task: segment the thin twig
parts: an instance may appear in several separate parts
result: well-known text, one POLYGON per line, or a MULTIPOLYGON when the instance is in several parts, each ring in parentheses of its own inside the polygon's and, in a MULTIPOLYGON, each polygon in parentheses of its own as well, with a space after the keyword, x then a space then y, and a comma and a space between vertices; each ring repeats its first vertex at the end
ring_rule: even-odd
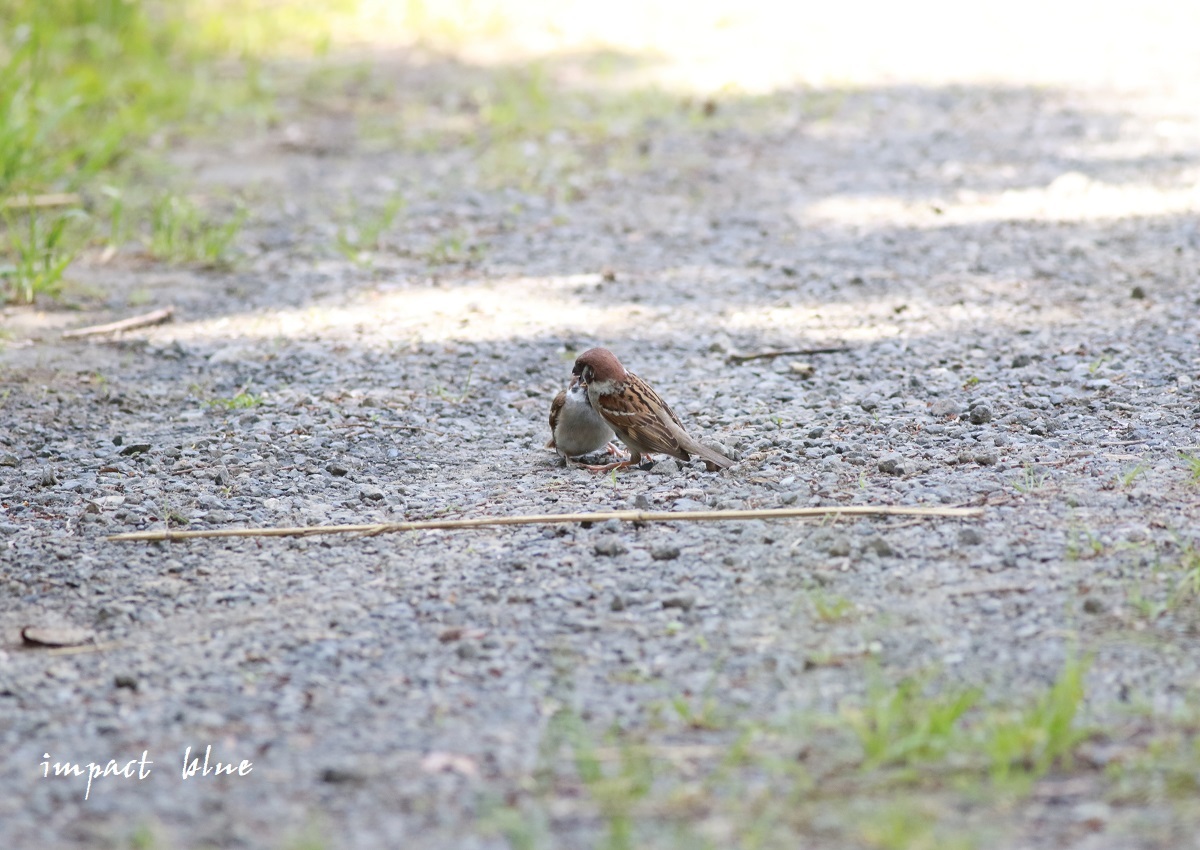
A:
POLYGON ((1032 585, 999 585, 995 586, 975 587, 960 589, 952 589, 947 592, 947 596, 956 597, 975 595, 983 595, 997 593, 1028 593, 1034 589, 1032 585))
POLYGON ((36 209, 75 205, 81 203, 81 196, 76 193, 47 193, 49 194, 27 195, 12 197, 5 200, 1 206, 5 209, 17 210, 36 209))
POLYGON ((414 430, 432 434, 436 436, 445 436, 445 432, 422 426, 409 424, 387 423, 379 423, 379 427, 387 429, 408 430, 414 430))
POLYGON ((968 518, 982 516, 983 508, 914 507, 894 506, 829 506, 823 507, 741 510, 661 512, 631 510, 588 513, 500 516, 457 519, 423 520, 406 522, 332 526, 244 528, 174 531, 167 529, 123 533, 106 537, 110 541, 158 541, 200 538, 247 537, 300 537, 330 534, 359 534, 370 536, 380 534, 433 529, 458 529, 513 525, 583 523, 597 523, 612 520, 635 522, 717 521, 837 516, 846 515, 968 518))
POLYGON ((170 306, 145 314, 104 324, 90 326, 62 332, 62 338, 75 338, 113 333, 159 324, 170 320, 173 315, 174 307, 170 306))
POLYGON ((360 420, 342 423, 335 423, 330 427, 343 428, 362 427, 366 431, 381 429, 388 430, 411 430, 424 432, 439 436, 445 436, 445 432, 419 425, 379 422, 365 422, 360 420))
POLYGON ((759 359, 771 359, 783 356, 804 356, 808 355, 849 352, 851 348, 847 346, 837 346, 833 347, 825 347, 801 349, 779 350, 766 351, 753 353, 739 353, 733 352, 728 355, 727 360, 732 363, 741 363, 759 359))
POLYGON ((176 638, 169 641, 154 641, 132 642, 116 641, 100 643, 90 643, 67 647, 57 647, 40 649, 28 648, 27 651, 43 655, 53 656, 83 654, 130 649, 152 649, 160 647, 168 643, 173 646, 183 645, 211 640, 212 634, 201 634, 176 638))

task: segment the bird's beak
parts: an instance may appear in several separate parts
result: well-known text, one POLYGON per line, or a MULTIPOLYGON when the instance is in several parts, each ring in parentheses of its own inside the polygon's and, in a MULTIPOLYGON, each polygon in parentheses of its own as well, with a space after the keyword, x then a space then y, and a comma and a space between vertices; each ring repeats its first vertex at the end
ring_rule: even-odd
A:
POLYGON ((573 389, 578 386, 586 388, 587 384, 582 380, 581 376, 577 376, 573 375, 570 383, 569 388, 573 389))

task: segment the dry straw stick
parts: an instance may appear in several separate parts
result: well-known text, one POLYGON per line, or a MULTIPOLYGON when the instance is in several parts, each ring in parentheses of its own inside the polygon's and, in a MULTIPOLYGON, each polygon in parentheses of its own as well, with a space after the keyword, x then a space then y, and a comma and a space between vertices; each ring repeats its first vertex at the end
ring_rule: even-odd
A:
POLYGON ((166 529, 125 533, 109 536, 108 541, 159 541, 201 538, 241 537, 300 537, 331 534, 353 534, 372 535, 420 530, 477 528, 490 526, 600 522, 611 520, 646 523, 692 521, 717 521, 814 517, 863 516, 896 516, 950 518, 968 518, 982 516, 983 508, 912 507, 894 506, 832 506, 824 507, 741 510, 672 512, 657 512, 632 510, 588 513, 500 516, 459 519, 426 520, 392 523, 331 526, 254 528, 238 528, 180 531, 166 529))
POLYGON ((172 305, 149 313, 109 323, 64 331, 61 336, 67 339, 121 332, 158 324, 169 321, 173 317, 174 309, 172 305))

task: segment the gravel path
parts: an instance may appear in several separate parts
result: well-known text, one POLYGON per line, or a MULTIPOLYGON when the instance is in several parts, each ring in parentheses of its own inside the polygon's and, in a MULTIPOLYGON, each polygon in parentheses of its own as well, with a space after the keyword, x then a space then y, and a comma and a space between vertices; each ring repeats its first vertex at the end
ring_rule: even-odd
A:
MULTIPOLYGON (((176 155, 199 185, 242 192, 257 200, 233 272, 158 269, 131 258, 81 261, 74 275, 109 294, 84 312, 7 310, 0 388, 0 812, 6 847, 509 847, 514 812, 552 837, 540 846, 596 846, 612 823, 554 755, 555 732, 569 716, 601 747, 617 729, 653 746, 725 751, 743 729, 832 716, 862 702, 872 676, 932 675, 940 687, 977 686, 989 704, 1037 699, 1074 651, 1090 657, 1080 722, 1101 729, 1074 764, 1061 766, 1006 806, 946 802, 952 786, 847 796, 787 827, 813 847, 938 846, 873 840, 858 804, 903 799, 986 847, 1200 848, 1200 755, 1195 750, 1200 600, 1180 590, 1189 563, 1200 564, 1200 418, 1200 116, 1185 98, 984 85, 953 88, 883 87, 720 103, 715 115, 643 122, 600 153, 570 137, 546 142, 522 169, 633 147, 636 163, 585 162, 573 190, 490 188, 467 149, 425 150, 381 145, 317 108, 233 146, 190 146, 176 155), (693 431, 728 448, 740 462, 720 475, 671 461, 613 477, 564 468, 545 450, 547 408, 579 350, 606 344, 671 402, 693 431), (104 535, 143 528, 343 524, 430 517, 640 508, 680 510, 844 504, 983 505, 983 519, 524 527, 375 537, 111 544, 104 535), (347 199, 377 209, 401 191, 409 204, 362 263, 333 249, 347 199), (59 341, 57 330, 175 303, 179 320, 112 340, 59 341), (87 778, 43 776, 42 762, 137 761, 147 750, 154 775, 87 778), (81 631, 95 643, 69 650, 22 647, 22 627, 81 631), (186 747, 219 761, 254 764, 247 776, 181 776, 186 747), (846 350, 731 362, 730 354, 816 347, 846 350), (1174 752, 1181 791, 1154 770, 1174 752), (735 720, 686 718, 680 704, 735 720), (1144 757, 1150 784, 1126 787, 1144 757)), ((641 843, 604 846, 700 846, 653 823, 683 823, 716 846, 749 846, 751 817, 729 819, 719 804, 669 796, 650 805, 641 843)), ((790 737, 788 747, 825 753, 820 731, 790 737)), ((829 758, 852 762, 862 754, 842 741, 829 758)), ((417 77, 458 71, 425 67, 388 72, 417 77)))

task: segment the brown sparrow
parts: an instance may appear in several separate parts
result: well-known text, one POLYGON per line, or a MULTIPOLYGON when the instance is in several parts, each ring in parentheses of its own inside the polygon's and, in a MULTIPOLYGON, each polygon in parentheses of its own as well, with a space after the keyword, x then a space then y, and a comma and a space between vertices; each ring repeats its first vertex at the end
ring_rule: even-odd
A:
POLYGON ((594 347, 580 355, 574 363, 572 385, 581 384, 586 387, 591 406, 616 433, 630 450, 631 459, 597 469, 611 469, 640 464, 643 455, 658 451, 687 462, 693 455, 700 456, 710 471, 729 466, 734 462, 722 454, 701 444, 689 436, 672 410, 648 384, 624 368, 610 350, 594 347))
POLYGON ((573 383, 570 388, 559 392, 552 402, 549 417, 551 437, 545 448, 553 448, 569 464, 570 458, 588 454, 608 445, 610 452, 616 452, 609 442, 614 436, 613 431, 591 406, 585 386, 573 383))

